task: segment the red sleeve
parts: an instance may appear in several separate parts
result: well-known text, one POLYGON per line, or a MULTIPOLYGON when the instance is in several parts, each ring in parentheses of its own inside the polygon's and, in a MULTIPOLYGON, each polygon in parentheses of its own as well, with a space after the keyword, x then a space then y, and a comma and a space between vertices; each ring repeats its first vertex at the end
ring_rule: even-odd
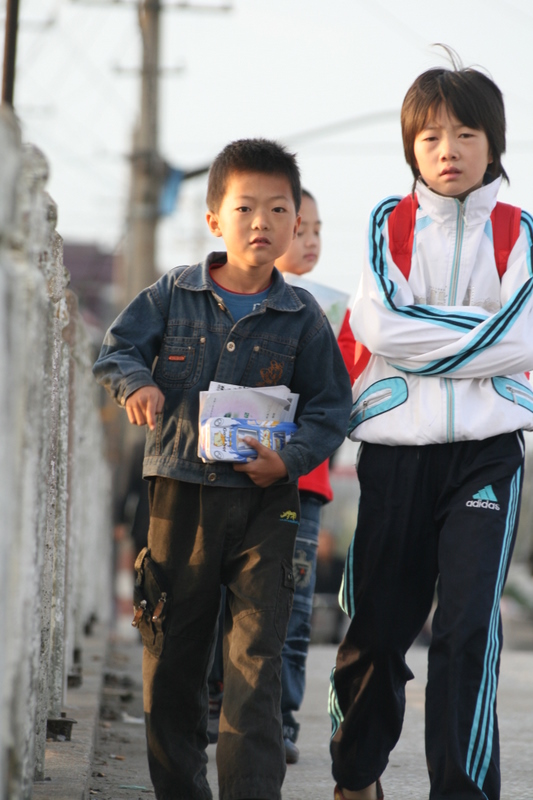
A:
POLYGON ((350 311, 347 311, 337 339, 345 365, 349 373, 352 384, 365 368, 371 356, 371 354, 365 346, 355 340, 349 323, 350 311))
MULTIPOLYGON (((298 485, 300 490, 305 490, 314 492, 322 496, 326 501, 330 501, 333 497, 329 476, 329 461, 326 461, 306 475, 299 478, 298 485)), ((337 340, 346 367, 351 377, 354 369, 356 350, 356 342, 349 323, 350 314, 350 310, 347 308, 337 340)))
POLYGON ((322 497, 326 503, 333 499, 333 492, 331 486, 329 472, 329 459, 321 464, 306 475, 302 476, 298 479, 298 486, 299 490, 304 490, 313 492, 322 497))
MULTIPOLYGON (((329 475, 329 461, 326 461, 308 474, 299 478, 298 485, 300 490, 305 490, 314 492, 322 496, 327 501, 332 501, 333 495, 329 475)), ((347 309, 337 340, 347 370, 351 374, 354 367, 356 343, 349 323, 350 311, 347 309)))
POLYGON ((355 360, 355 347, 356 343, 349 322, 350 314, 350 310, 347 309, 337 340, 346 368, 351 375, 355 360))

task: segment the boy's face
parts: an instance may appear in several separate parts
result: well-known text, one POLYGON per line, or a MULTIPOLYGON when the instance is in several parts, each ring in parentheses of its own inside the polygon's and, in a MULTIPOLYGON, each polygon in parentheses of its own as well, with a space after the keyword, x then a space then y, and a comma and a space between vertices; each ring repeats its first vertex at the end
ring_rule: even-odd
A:
POLYGON ((308 273, 313 269, 319 258, 321 247, 321 240, 320 236, 321 224, 316 203, 312 198, 303 194, 300 212, 301 220, 296 237, 292 241, 286 253, 276 260, 276 267, 281 271, 301 275, 308 273))
POLYGON ((429 187, 438 194, 464 200, 469 193, 482 185, 484 175, 488 166, 492 161, 488 140, 484 131, 470 128, 462 123, 442 103, 433 116, 429 118, 424 128, 415 138, 414 153, 421 176, 429 187))
POLYGON ((265 271, 271 270, 276 259, 287 250, 297 231, 300 219, 296 212, 289 179, 283 175, 273 175, 251 172, 233 173, 228 181, 226 191, 217 213, 209 211, 206 216, 209 228, 214 235, 223 238, 227 249, 228 264, 250 271, 260 268, 265 271))

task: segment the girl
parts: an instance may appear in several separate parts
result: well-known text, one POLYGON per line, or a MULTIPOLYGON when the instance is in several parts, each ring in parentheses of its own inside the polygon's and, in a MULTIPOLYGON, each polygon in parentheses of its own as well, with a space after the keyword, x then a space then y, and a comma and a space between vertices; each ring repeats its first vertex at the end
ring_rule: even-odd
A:
POLYGON ((358 344, 360 374, 354 385, 350 437, 361 442, 358 465, 361 494, 357 527, 347 557, 341 600, 352 622, 339 650, 331 681, 330 706, 333 728, 331 747, 336 800, 375 800, 384 796, 379 780, 402 729, 406 683, 412 676, 404 657, 426 620, 437 587, 437 608, 433 619, 426 700, 426 748, 431 800, 499 799, 500 781, 496 693, 502 637, 499 605, 517 530, 524 454, 522 429, 533 430, 533 392, 523 372, 533 366, 533 283, 531 257, 533 222, 528 213, 496 204, 501 181, 507 177, 500 158, 505 150, 505 115, 501 92, 491 79, 475 69, 431 69, 415 79, 402 104, 402 131, 405 155, 415 177, 413 196, 399 204, 399 198, 388 198, 376 206, 370 218, 367 259, 350 321, 358 344))

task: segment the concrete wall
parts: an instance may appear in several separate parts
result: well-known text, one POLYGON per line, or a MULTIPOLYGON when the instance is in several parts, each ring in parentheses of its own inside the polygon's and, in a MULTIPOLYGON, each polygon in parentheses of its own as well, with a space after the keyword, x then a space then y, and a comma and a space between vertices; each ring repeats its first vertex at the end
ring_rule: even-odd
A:
POLYGON ((21 145, 19 128, 8 108, 0 107, 0 658, 0 797, 4 800, 30 799, 33 780, 42 777, 47 718, 60 715, 67 676, 79 669, 82 636, 95 617, 107 621, 111 606, 111 565, 110 480, 105 459, 96 388, 90 369, 92 353, 62 259, 62 241, 56 230, 57 208, 46 192, 48 169, 46 159, 36 147, 21 145))

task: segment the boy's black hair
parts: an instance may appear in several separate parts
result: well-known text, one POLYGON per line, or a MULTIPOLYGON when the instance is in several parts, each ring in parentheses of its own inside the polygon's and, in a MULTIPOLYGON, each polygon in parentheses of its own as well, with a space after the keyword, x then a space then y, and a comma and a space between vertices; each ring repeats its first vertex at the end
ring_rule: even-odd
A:
POLYGON ((401 112, 402 136, 406 161, 410 166, 416 181, 420 175, 414 153, 414 145, 416 137, 424 128, 432 115, 443 105, 463 124, 476 130, 482 130, 487 137, 493 162, 488 165, 487 171, 492 179, 501 175, 509 183, 509 179, 500 159, 506 148, 506 127, 504 103, 501 91, 488 76, 473 68, 458 68, 454 69, 442 68, 433 68, 423 73, 413 82, 404 99, 401 112))
POLYGON ((234 140, 224 148, 215 159, 210 169, 206 199, 208 208, 212 212, 217 213, 226 191, 228 180, 233 173, 256 172, 272 175, 285 175, 289 181, 297 214, 301 204, 301 193, 300 174, 295 155, 291 153, 282 145, 274 141, 261 138, 234 140))

